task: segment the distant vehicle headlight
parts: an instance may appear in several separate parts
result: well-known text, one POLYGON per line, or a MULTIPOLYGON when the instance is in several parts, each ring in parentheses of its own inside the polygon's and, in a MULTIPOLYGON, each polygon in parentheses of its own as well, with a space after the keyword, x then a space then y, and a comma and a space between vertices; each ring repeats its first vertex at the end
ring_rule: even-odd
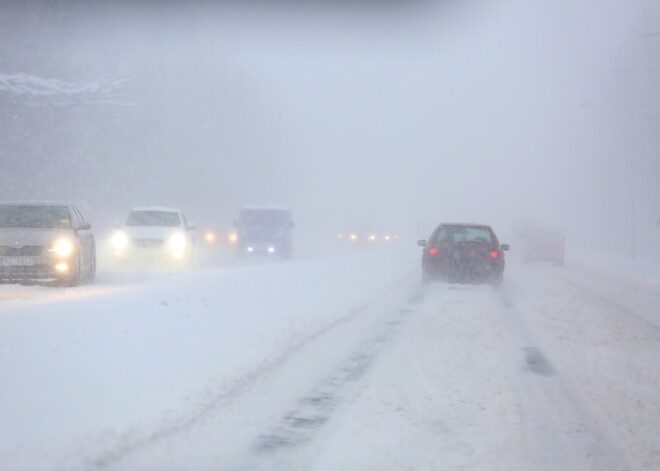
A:
POLYGON ((61 239, 56 241, 51 250, 57 254, 57 255, 64 256, 70 255, 74 250, 74 245, 72 241, 68 239, 61 239))
POLYGON ((207 232, 205 236, 205 240, 210 243, 212 243, 214 242, 216 237, 214 232, 209 232, 211 231, 207 232))
POLYGON ((118 232, 113 235, 111 242, 112 246, 116 249, 122 249, 126 247, 128 243, 128 238, 124 232, 118 232))
POLYGON ((372 234, 368 236, 368 240, 373 241, 377 240, 376 239, 376 236, 373 234, 372 234))
POLYGON ((357 240, 358 238, 359 237, 355 234, 350 234, 350 239, 353 240, 357 240))
POLYGON ((184 235, 180 233, 174 233, 169 240, 169 244, 170 248, 176 251, 180 251, 185 249, 187 243, 184 235))
POLYGON ((230 233, 228 238, 231 243, 236 243, 238 240, 238 234, 235 232, 231 232, 233 233, 230 233))

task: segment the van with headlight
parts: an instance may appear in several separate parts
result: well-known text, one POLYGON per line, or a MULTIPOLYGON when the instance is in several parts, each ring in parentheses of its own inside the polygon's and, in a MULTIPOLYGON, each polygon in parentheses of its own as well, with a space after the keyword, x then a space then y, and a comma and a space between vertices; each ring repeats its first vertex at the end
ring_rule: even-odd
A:
POLYGON ((179 264, 187 264, 192 261, 193 247, 194 240, 191 233, 195 225, 189 224, 182 212, 178 209, 163 207, 138 207, 131 210, 122 224, 116 224, 117 230, 112 236, 111 243, 113 254, 116 260, 128 262, 157 262, 179 264))
POLYGON ((237 255, 241 257, 259 255, 289 259, 293 253, 293 232, 294 224, 291 211, 284 207, 272 206, 246 206, 240 210, 238 219, 234 224, 236 228, 236 241, 237 255))
POLYGON ((84 281, 89 282, 94 281, 96 270, 96 247, 90 224, 83 217, 79 209, 70 203, 60 202, 8 202, 0 203, 0 282, 9 283, 43 281, 53 281, 66 286, 75 286, 84 281))

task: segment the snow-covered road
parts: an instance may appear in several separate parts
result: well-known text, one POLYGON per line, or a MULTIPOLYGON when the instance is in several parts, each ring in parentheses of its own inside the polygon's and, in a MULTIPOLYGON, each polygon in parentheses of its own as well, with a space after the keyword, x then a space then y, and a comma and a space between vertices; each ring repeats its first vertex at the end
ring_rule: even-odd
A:
POLYGON ((0 468, 4 470, 309 470, 425 470, 448 469, 501 470, 660 470, 660 284, 657 279, 641 280, 584 266, 509 265, 504 287, 434 284, 420 285, 416 249, 237 266, 213 270, 126 279, 102 273, 95 285, 62 290, 45 287, 0 286, 0 468))

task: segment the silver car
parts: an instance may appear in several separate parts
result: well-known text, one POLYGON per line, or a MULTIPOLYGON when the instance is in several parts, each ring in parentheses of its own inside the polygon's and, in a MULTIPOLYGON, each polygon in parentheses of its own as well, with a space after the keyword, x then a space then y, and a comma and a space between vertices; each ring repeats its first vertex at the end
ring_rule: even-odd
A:
POLYGON ((96 254, 95 243, 90 224, 86 222, 78 209, 69 203, 59 202, 0 202, 0 282, 17 282, 55 280, 63 285, 74 286, 83 281, 92 282, 95 276, 96 268, 96 254))

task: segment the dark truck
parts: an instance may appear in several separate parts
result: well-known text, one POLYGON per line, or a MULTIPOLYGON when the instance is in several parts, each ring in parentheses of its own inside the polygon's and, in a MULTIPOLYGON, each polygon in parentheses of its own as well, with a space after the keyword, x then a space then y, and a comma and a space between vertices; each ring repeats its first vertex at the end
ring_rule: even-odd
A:
POLYGON ((234 224, 237 229, 237 239, 236 243, 238 256, 242 257, 256 255, 275 256, 287 259, 291 258, 293 254, 293 230, 294 226, 291 211, 285 208, 270 206, 246 206, 240 210, 238 219, 234 224))

